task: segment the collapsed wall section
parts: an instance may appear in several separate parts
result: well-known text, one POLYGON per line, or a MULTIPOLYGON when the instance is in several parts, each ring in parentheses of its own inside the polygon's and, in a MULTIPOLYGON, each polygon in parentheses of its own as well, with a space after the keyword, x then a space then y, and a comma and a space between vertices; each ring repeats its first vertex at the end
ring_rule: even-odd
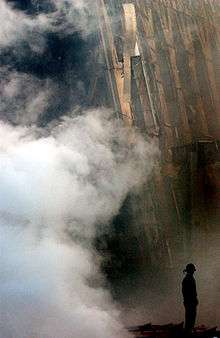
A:
MULTIPOLYGON (((129 125, 140 129, 146 138, 153 139, 159 144, 160 156, 157 168, 152 175, 151 179, 139 197, 134 197, 135 208, 130 226, 136 228, 136 238, 139 242, 139 263, 143 265, 175 269, 185 264, 189 260, 206 259, 210 244, 218 245, 219 234, 218 221, 220 214, 220 142, 220 26, 219 22, 220 10, 219 2, 214 0, 158 0, 112 1, 97 0, 99 5, 99 14, 101 37, 101 43, 105 45, 106 59, 111 67, 108 71, 109 85, 115 99, 118 115, 129 125)), ((130 222, 126 220, 128 228, 130 222)))

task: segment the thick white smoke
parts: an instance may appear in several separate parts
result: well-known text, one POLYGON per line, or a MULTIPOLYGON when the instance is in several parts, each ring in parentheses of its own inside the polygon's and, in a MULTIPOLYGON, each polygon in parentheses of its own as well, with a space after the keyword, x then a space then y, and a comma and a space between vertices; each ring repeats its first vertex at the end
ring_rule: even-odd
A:
POLYGON ((119 314, 104 286, 105 282, 99 270, 99 258, 92 247, 92 241, 100 227, 108 232, 108 223, 117 213, 127 194, 143 183, 152 168, 155 151, 153 146, 148 144, 139 136, 135 135, 135 143, 131 143, 130 131, 124 128, 118 121, 114 121, 108 112, 91 111, 83 116, 74 118, 69 118, 50 132, 48 136, 36 136, 37 132, 29 128, 12 127, 3 123, 0 124, 0 246, 1 253, 0 258, 1 273, 0 278, 0 338, 28 338, 33 337, 56 338, 86 337, 97 338, 114 338, 126 336, 118 320, 119 314))

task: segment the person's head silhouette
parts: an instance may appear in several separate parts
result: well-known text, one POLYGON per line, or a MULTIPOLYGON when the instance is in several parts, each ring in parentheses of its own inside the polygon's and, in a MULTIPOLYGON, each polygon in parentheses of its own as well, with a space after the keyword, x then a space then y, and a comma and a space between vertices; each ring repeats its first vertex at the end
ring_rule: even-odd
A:
POLYGON ((187 264, 185 269, 184 272, 185 273, 193 275, 196 270, 195 265, 191 263, 190 263, 188 264, 187 264))

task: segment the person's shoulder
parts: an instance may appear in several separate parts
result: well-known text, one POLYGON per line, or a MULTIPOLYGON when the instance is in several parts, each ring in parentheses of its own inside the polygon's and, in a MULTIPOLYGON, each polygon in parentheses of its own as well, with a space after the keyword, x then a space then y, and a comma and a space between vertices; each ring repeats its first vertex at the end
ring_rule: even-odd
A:
POLYGON ((190 282, 195 281, 194 277, 188 274, 187 274, 183 279, 182 283, 186 283, 190 282))
POLYGON ((186 274, 183 279, 184 280, 188 280, 189 279, 189 275, 187 274, 186 274))
POLYGON ((184 283, 188 280, 187 276, 184 276, 183 281, 182 279, 182 283, 184 283))

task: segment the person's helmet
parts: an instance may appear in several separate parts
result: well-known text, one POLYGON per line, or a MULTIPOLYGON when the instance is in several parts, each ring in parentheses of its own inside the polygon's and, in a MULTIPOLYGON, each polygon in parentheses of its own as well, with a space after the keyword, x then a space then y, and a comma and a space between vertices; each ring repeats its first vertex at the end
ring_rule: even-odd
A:
POLYGON ((196 270, 195 265, 191 263, 190 263, 188 264, 187 264, 185 269, 184 272, 191 273, 195 272, 196 270))

